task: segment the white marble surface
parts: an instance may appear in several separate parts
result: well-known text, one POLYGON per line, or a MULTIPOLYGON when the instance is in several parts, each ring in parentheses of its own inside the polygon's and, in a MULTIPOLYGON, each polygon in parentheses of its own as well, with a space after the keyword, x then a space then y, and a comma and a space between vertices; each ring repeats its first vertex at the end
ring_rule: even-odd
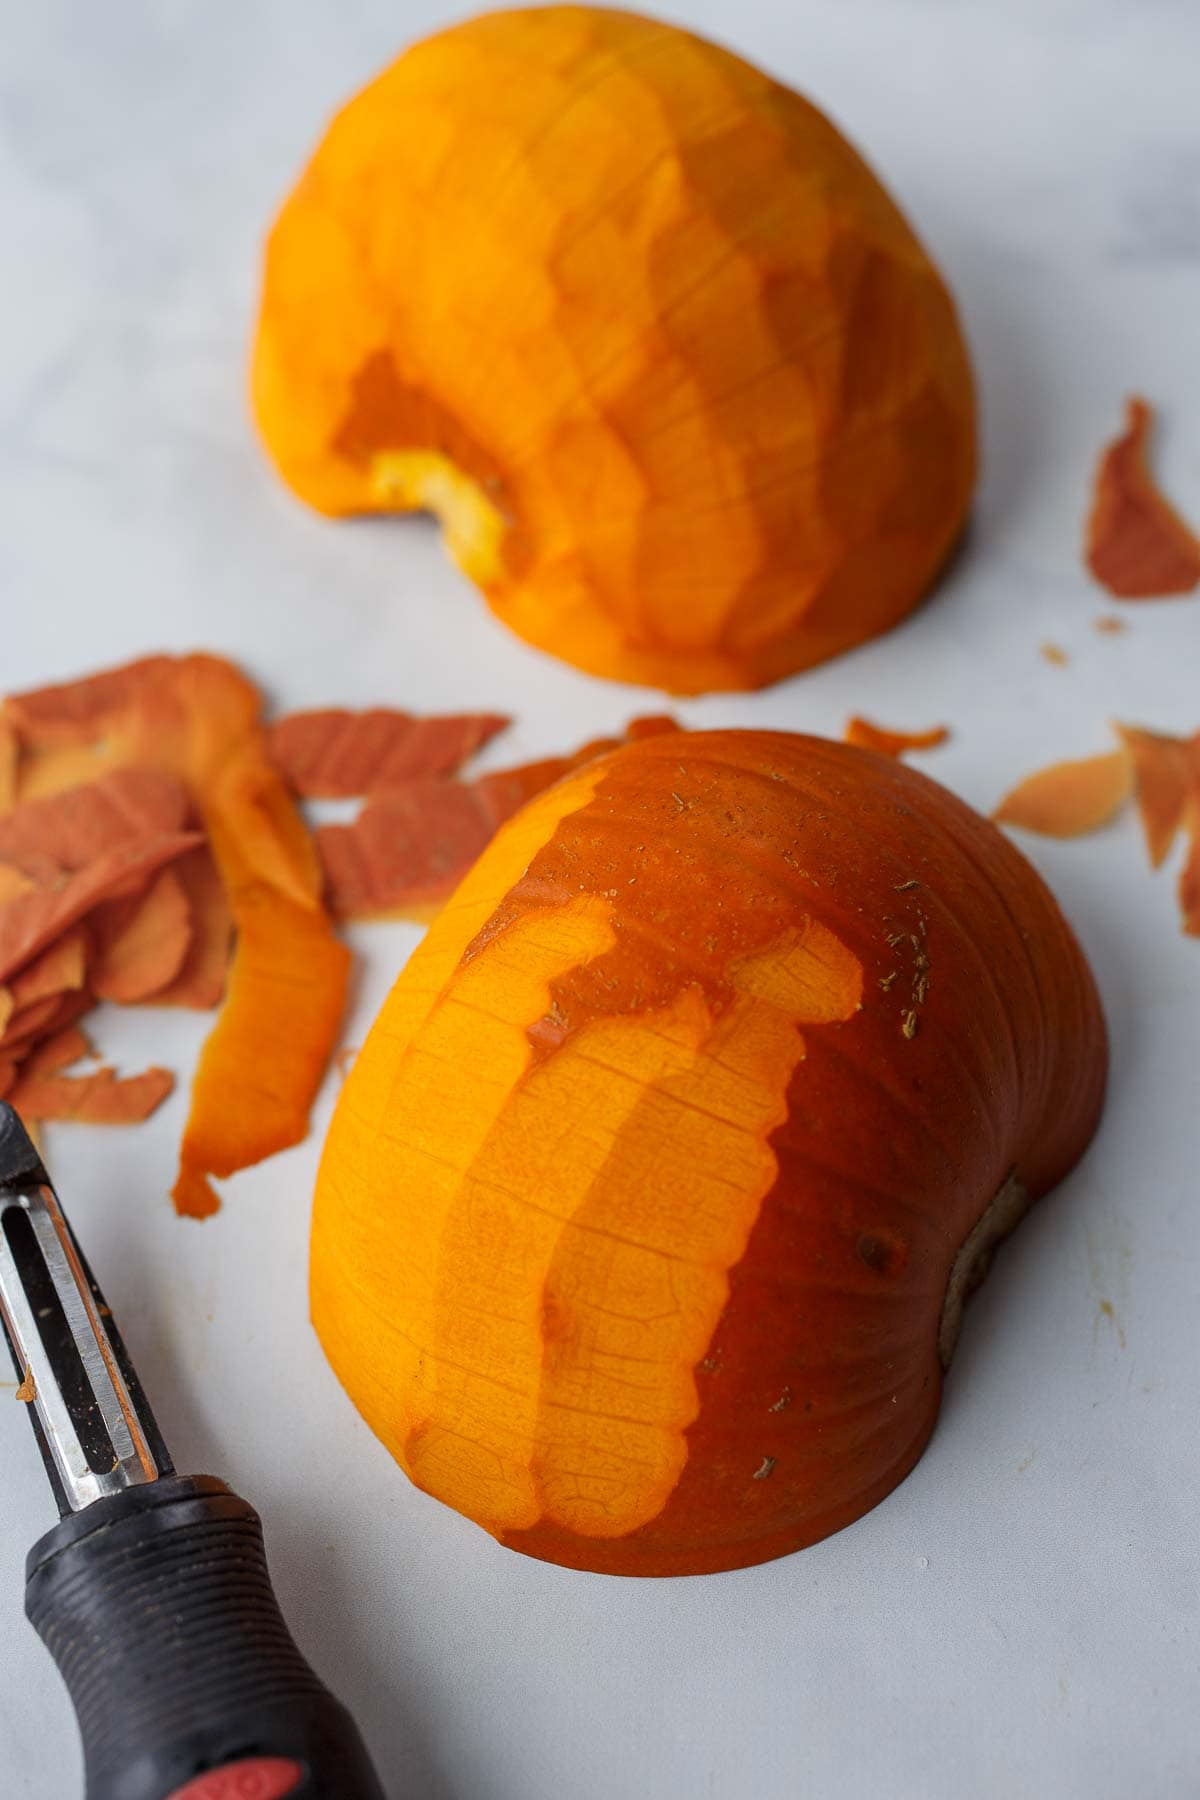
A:
MULTIPOLYGON (((1115 1035, 1112 1101, 1094 1153, 1020 1231, 971 1313, 935 1440, 912 1478, 866 1520, 803 1555, 723 1578, 642 1583, 570 1574, 499 1551, 479 1530, 410 1489, 334 1384, 305 1319, 307 1202, 329 1091, 309 1144, 227 1184, 225 1211, 203 1227, 177 1222, 163 1200, 185 1105, 181 1094, 137 1132, 54 1131, 53 1165, 183 1464, 226 1473, 264 1512, 279 1589, 300 1641, 358 1714, 391 1792, 417 1800, 795 1800, 1184 1799, 1200 1792, 1197 1530, 1200 1224, 1196 1177, 1200 946, 1177 937, 1170 875, 1150 877, 1132 819, 1077 845, 1027 841, 1093 954, 1115 1035)), ((406 41, 458 11, 406 0, 44 0, 6 10, 0 89, 0 689, 42 682, 160 647, 209 646, 243 659, 282 705, 385 698, 418 707, 509 704, 521 717, 502 758, 549 749, 618 723, 648 698, 573 674, 502 634, 422 524, 333 527, 304 513, 279 489, 252 441, 244 399, 245 356, 262 228, 332 106, 406 41)), ((955 741, 923 765, 983 808, 1025 767, 1103 746, 1110 714, 1179 729, 1200 725, 1200 601, 1130 610, 1124 637, 1102 638, 1078 547, 1089 469, 1132 387, 1166 407, 1159 467, 1181 502, 1200 515, 1200 10, 1189 0, 680 0, 680 16, 733 42, 826 105, 888 175, 959 292, 984 391, 986 470, 971 549, 934 602, 892 638, 757 698, 689 702, 688 723, 773 723, 835 732, 853 708, 905 725, 951 722, 955 741), (1066 669, 1039 659, 1045 638, 1071 653, 1066 669)), ((73 1722, 50 1661, 20 1617, 24 1551, 50 1521, 50 1500, 23 1416, 0 1405, 0 1791, 7 1800, 66 1800, 80 1785, 73 1722)), ((124 1013, 99 1021, 102 1043, 133 1066, 152 1056, 186 1070, 202 1031, 196 1020, 124 1013)), ((363 957, 350 1041, 357 1041, 415 933, 397 927, 356 933, 363 957)))

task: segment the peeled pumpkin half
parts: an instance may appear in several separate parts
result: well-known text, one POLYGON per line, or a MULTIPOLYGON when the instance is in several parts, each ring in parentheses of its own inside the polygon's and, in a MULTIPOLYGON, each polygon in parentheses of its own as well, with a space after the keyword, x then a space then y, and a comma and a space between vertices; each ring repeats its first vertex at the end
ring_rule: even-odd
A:
POLYGON ((312 1315, 329 1358, 357 1406, 413 1480, 515 1549, 572 1567, 634 1575, 681 1575, 749 1565, 808 1545, 872 1508, 911 1470, 931 1434, 964 1303, 1003 1234, 1077 1161, 1097 1125, 1106 1075, 1106 1034, 1092 977, 1073 935, 1040 878, 995 828, 926 777, 866 750, 772 731, 725 731, 646 739, 595 761, 536 800, 499 833, 402 972, 344 1088, 321 1165, 312 1235, 312 1315))
POLYGON ((586 6, 489 13, 411 47, 337 115, 269 235, 253 369, 253 400, 261 436, 285 481, 310 505, 329 515, 430 510, 440 515, 450 551, 502 620, 527 641, 592 673, 680 692, 756 688, 888 630, 919 603, 961 531, 975 475, 974 397, 967 355, 947 287, 899 210, 861 158, 815 106, 727 51, 664 22, 586 6))

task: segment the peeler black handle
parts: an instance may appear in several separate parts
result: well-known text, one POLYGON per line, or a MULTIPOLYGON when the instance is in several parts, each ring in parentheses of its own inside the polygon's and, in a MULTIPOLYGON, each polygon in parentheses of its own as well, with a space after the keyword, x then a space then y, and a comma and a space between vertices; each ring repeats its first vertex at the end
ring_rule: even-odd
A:
POLYGON ((83 1742, 88 1800, 385 1800, 352 1717, 319 1681, 297 1649, 280 1612, 268 1573, 260 1520, 253 1509, 216 1478, 170 1476, 105 1497, 64 1519, 32 1548, 27 1563, 26 1612, 57 1664, 74 1702, 83 1742))

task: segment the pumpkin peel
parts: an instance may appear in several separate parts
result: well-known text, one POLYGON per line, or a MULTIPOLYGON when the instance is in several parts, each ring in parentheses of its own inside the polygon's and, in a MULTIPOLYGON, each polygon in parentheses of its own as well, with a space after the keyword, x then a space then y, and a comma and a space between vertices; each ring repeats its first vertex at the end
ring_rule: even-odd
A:
POLYGON ((97 998, 121 1004, 135 1004, 162 992, 179 974, 191 943, 191 921, 187 897, 174 868, 168 865, 133 904, 116 903, 118 910, 99 927, 100 942, 90 972, 90 985, 97 998))
POLYGON ((414 778, 369 801, 351 824, 319 827, 315 836, 324 871, 328 903, 335 918, 368 919, 422 911, 450 892, 484 848, 496 828, 475 785, 428 777, 414 778))
POLYGON ((19 1056, 35 1044, 45 1031, 57 1025, 61 1014, 62 991, 57 991, 49 994, 43 994, 14 1009, 7 1022, 3 1043, 5 1052, 19 1056))
POLYGON ((31 889, 0 905, 0 982, 31 960, 103 901, 127 889, 130 882, 151 877, 165 864, 201 841, 198 832, 179 832, 156 835, 106 852, 65 878, 59 887, 50 891, 31 889))
POLYGON ((59 1027, 30 1050, 12 1072, 7 1086, 12 1102, 26 1119, 42 1122, 66 1120, 97 1124, 124 1124, 138 1122, 149 1116, 173 1088, 174 1081, 169 1072, 155 1067, 136 1076, 120 1078, 111 1067, 103 1066, 84 1075, 65 1075, 61 1072, 94 1052, 84 1033, 73 1022, 59 1027))
POLYGON ((192 1105, 181 1148, 180 1174, 173 1192, 179 1212, 202 1217, 217 1207, 207 1175, 227 1176, 301 1140, 307 1134, 309 1110, 332 1051, 343 1008, 349 953, 330 931, 326 915, 317 907, 303 906, 259 884, 234 890, 233 909, 237 935, 226 998, 214 1029, 202 1050, 192 1089, 192 1105))
POLYGON ((155 835, 183 831, 190 824, 187 792, 172 775, 151 769, 133 768, 113 770, 94 781, 25 803, 0 820, 0 860, 39 878, 51 864, 57 870, 76 871, 111 849, 155 835))
POLYGON ((1200 731, 1186 738, 1153 732, 1141 727, 1116 726, 1135 770, 1137 801, 1151 867, 1161 866, 1182 829, 1188 845, 1176 887, 1183 934, 1200 937, 1200 731))
POLYGON ((9 978, 8 987, 13 1003, 13 1018, 17 1017, 21 1009, 48 998, 56 999, 66 991, 83 987, 87 976, 88 944, 85 932, 80 927, 74 927, 58 937, 20 970, 9 978))
POLYGON ((71 1120, 80 1123, 111 1125, 137 1123, 149 1117, 174 1088, 174 1077, 169 1071, 154 1066, 135 1076, 119 1077, 114 1069, 105 1065, 87 1075, 71 1076, 58 1073, 21 1073, 10 1091, 10 1103, 26 1118, 46 1122, 71 1120))
POLYGON ((4 1054, 22 1063, 62 1030, 68 1028, 93 1006, 92 995, 85 989, 69 989, 55 996, 48 996, 32 1005, 9 1022, 2 1048, 4 1054))
POLYGON ((1185 739, 1136 727, 1116 727, 1129 750, 1136 770, 1138 801, 1151 867, 1161 866, 1181 829, 1188 843, 1177 887, 1183 934, 1200 937, 1200 731, 1185 739))
POLYGON ((218 1006, 225 992, 234 922, 226 893, 208 845, 203 845, 185 853, 170 867, 186 898, 190 933, 183 961, 175 977, 159 990, 144 997, 150 1004, 208 1010, 218 1006))
POLYGON ((500 714, 440 715, 417 717, 395 709, 373 708, 357 712, 338 708, 291 713, 271 723, 268 735, 269 755, 293 792, 303 798, 355 798, 422 777, 450 776, 512 721, 500 714))
POLYGON ((1066 838, 1090 833, 1111 821, 1119 813, 1133 790, 1133 770, 1129 754, 1124 748, 1087 758, 1059 762, 1026 777, 1002 799, 992 815, 995 820, 1048 836, 1066 838))
POLYGON ((1139 815, 1152 868, 1158 869, 1167 857, 1186 817, 1191 787, 1200 779, 1200 752, 1185 739, 1119 723, 1114 727, 1132 762, 1139 815))
POLYGON ((946 742, 950 735, 948 727, 940 726, 917 732, 901 731, 880 726, 859 715, 854 715, 847 721, 843 734, 843 741, 885 755, 897 757, 909 751, 935 748, 946 742))
POLYGON ((1148 469, 1146 451, 1155 416, 1149 404, 1138 395, 1127 400, 1125 430, 1104 452, 1096 473, 1092 508, 1087 525, 1086 562, 1095 579, 1118 599, 1137 600, 1180 595, 1192 591, 1200 581, 1200 540, 1157 488, 1148 469))
POLYGON ((61 1027, 41 1041, 30 1053, 22 1065, 22 1076, 31 1075, 39 1078, 57 1073, 86 1057, 94 1057, 95 1053, 86 1035, 77 1024, 72 1023, 61 1027))

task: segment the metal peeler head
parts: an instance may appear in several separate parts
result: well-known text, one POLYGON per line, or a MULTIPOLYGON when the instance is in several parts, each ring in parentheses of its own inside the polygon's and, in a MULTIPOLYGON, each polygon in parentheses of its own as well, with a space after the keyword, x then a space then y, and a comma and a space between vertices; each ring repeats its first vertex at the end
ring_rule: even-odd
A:
POLYGON ((61 1512, 78 1511, 99 1498, 171 1473, 171 1461, 107 1307, 71 1232, 40 1156, 14 1108, 0 1100, 0 1318, 7 1333, 18 1373, 29 1388, 29 1411, 61 1512))

